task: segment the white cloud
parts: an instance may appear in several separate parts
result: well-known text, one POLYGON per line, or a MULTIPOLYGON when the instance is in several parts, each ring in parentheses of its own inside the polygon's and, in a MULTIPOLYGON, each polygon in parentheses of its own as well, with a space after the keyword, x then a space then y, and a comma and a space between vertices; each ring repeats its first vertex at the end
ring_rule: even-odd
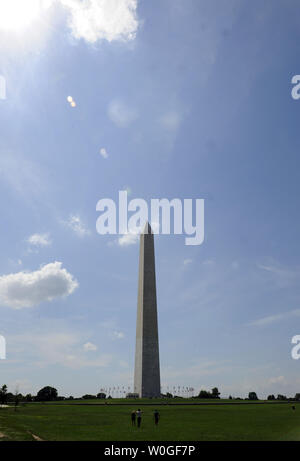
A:
POLYGON ((84 237, 91 234, 89 230, 82 221, 79 215, 70 215, 69 219, 63 223, 70 228, 80 237, 84 237))
POLYGON ((179 128, 182 121, 182 117, 179 113, 174 111, 171 111, 164 114, 164 115, 160 117, 159 122, 163 128, 169 131, 177 131, 179 128))
POLYGON ((127 246, 137 244, 139 241, 139 234, 132 233, 129 233, 125 234, 118 239, 118 242, 120 246, 127 246))
POLYGON ((41 329, 37 331, 28 332, 15 336, 9 338, 12 350, 12 354, 22 356, 22 360, 27 359, 36 366, 41 367, 46 367, 49 365, 61 365, 67 368, 78 369, 89 367, 97 368, 107 366, 112 360, 112 356, 108 354, 92 355, 92 359, 88 358, 82 347, 82 342, 81 333, 76 332, 59 330, 59 326, 57 331, 49 331, 41 329))
POLYGON ((128 106, 123 102, 119 100, 114 100, 109 103, 108 109, 108 115, 112 122, 119 127, 124 128, 128 126, 138 118, 138 114, 135 109, 128 106))
POLYGON ((83 39, 90 43, 94 43, 100 40, 106 40, 110 42, 115 41, 121 41, 125 42, 135 39, 138 27, 137 10, 137 0, 84 0, 60 0, 61 4, 66 8, 70 16, 68 22, 73 36, 77 39, 83 39))
POLYGON ((293 268, 285 267, 277 263, 267 264, 258 264, 257 267, 263 271, 271 277, 272 277, 272 285, 275 281, 279 287, 285 287, 291 284, 296 283, 298 284, 300 279, 300 268, 293 268))
POLYGON ((214 266, 215 264, 215 260, 211 259, 206 259, 208 260, 204 260, 202 264, 206 266, 214 266))
MULTIPOLYGON (((138 243, 140 239, 140 236, 144 229, 144 225, 140 225, 142 226, 134 227, 130 228, 127 233, 121 236, 117 241, 120 246, 128 246, 133 245, 138 243)), ((155 234, 159 234, 160 224, 154 221, 151 224, 152 233, 155 234)))
POLYGON ((267 325, 278 322, 279 321, 284 320, 288 318, 295 317, 299 317, 300 315, 300 309, 296 309, 294 310, 269 316, 261 318, 250 323, 249 325, 254 326, 262 326, 267 325))
POLYGON ((281 276, 286 276, 293 275, 293 272, 289 270, 284 269, 278 265, 268 265, 258 264, 258 268, 271 273, 274 274, 281 276))
POLYGON ((123 332, 119 331, 114 331, 112 334, 113 338, 116 339, 123 339, 125 336, 123 332))
POLYGON ((268 383, 271 384, 276 384, 280 383, 281 384, 285 384, 286 382, 285 377, 283 376, 276 376, 278 377, 273 377, 269 378, 268 383))
POLYGON ((106 149, 105 148, 101 148, 100 151, 100 155, 105 159, 107 159, 108 158, 108 154, 106 149))
POLYGON ((84 344, 83 347, 85 351, 96 351, 98 349, 96 345, 90 342, 88 342, 84 344))
POLYGON ((27 240, 29 244, 35 246, 39 246, 43 247, 44 246, 48 246, 52 243, 50 239, 49 234, 40 234, 36 233, 36 234, 31 235, 27 240))
POLYGON ((89 43, 93 44, 100 40, 128 42, 135 39, 139 25, 137 13, 138 0, 25 0, 0 0, 0 29, 7 30, 24 30, 33 25, 37 27, 44 25, 50 20, 48 10, 52 6, 59 6, 63 7, 66 13, 67 21, 73 37, 76 39, 82 39, 89 43))
POLYGON ((20 259, 16 260, 10 259, 8 260, 10 264, 10 265, 15 266, 21 266, 23 263, 24 262, 20 259))
POLYGON ((16 309, 28 307, 32 307, 46 301, 51 301, 57 298, 68 296, 78 287, 78 283, 68 271, 62 268, 62 262, 55 262, 44 266, 39 270, 31 272, 22 272, 6 275, 0 277, 0 304, 16 309))
POLYGON ((194 260, 187 258, 189 259, 185 259, 183 263, 184 265, 185 266, 186 266, 192 263, 193 261, 194 260))

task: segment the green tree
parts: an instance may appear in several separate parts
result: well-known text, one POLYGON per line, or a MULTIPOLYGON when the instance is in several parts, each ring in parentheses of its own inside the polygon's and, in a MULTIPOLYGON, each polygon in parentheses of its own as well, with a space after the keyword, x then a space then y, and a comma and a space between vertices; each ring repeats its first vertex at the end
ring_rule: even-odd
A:
POLYGON ((278 394, 277 399, 278 400, 287 400, 287 397, 284 395, 278 394))
POLYGON ((258 400, 258 398, 256 392, 249 392, 248 398, 250 399, 248 400, 258 400))
POLYGON ((205 390, 201 390, 199 393, 198 397, 201 399, 207 399, 212 397, 212 394, 209 392, 205 390))
POLYGON ((7 401, 7 385, 3 385, 0 390, 0 400, 2 405, 6 403, 7 401))
POLYGON ((57 399, 58 393, 56 389, 52 387, 48 386, 47 386, 43 388, 37 393, 36 401, 52 401, 57 399))
POLYGON ((212 398, 218 399, 220 398, 219 395, 220 397, 220 392, 219 392, 217 387, 216 387, 212 389, 212 398))

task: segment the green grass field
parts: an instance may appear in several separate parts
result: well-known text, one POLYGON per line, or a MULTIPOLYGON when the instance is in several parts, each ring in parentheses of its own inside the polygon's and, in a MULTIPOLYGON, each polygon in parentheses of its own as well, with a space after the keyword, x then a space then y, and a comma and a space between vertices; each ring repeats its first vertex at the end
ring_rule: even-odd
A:
POLYGON ((263 440, 300 440, 300 405, 296 405, 296 410, 292 410, 292 404, 254 403, 243 405, 195 405, 191 406, 183 405, 160 405, 158 409, 161 415, 159 426, 155 427, 153 420, 153 412, 156 405, 144 405, 140 402, 134 402, 130 405, 82 405, 82 403, 70 405, 65 403, 51 404, 32 403, 21 406, 15 411, 13 407, 0 409, 0 440, 4 441, 21 440, 34 440, 34 436, 47 441, 95 441, 99 440, 112 441, 178 441, 263 440), (130 415, 131 411, 140 407, 143 412, 142 429, 131 426, 130 415))

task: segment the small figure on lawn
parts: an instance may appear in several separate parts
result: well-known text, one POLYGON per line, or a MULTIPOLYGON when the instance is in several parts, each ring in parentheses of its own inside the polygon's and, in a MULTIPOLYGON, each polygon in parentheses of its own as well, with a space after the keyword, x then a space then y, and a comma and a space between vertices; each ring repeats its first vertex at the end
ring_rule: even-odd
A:
POLYGON ((154 414, 154 421, 156 426, 157 426, 160 418, 160 415, 157 409, 156 411, 155 409, 154 414))
POLYGON ((132 411, 131 414, 131 418, 132 426, 135 426, 136 424, 136 411, 132 411))

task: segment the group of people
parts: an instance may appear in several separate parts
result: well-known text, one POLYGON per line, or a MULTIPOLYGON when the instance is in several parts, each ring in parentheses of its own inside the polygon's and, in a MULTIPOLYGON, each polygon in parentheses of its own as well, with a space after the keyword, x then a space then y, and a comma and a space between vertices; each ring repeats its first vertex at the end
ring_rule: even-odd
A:
MULTIPOLYGON (((131 417, 132 426, 136 426, 137 423, 137 427, 141 427, 142 417, 142 413, 141 409, 137 409, 139 410, 133 411, 132 410, 131 417)), ((158 410, 155 410, 153 415, 154 417, 154 421, 155 425, 159 425, 158 424, 160 417, 158 410)))

